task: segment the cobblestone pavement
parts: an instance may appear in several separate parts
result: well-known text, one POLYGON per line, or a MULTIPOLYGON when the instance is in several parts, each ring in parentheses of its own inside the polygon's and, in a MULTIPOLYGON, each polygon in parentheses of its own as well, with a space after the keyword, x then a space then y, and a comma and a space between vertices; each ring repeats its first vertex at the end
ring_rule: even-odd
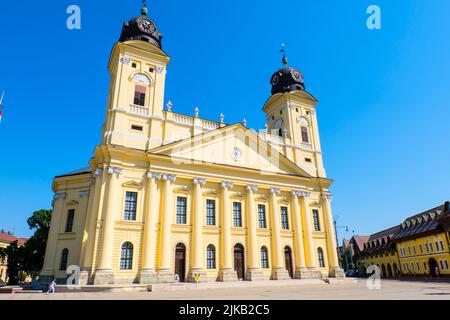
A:
POLYGON ((328 284, 306 284, 278 286, 271 283, 266 285, 263 283, 258 287, 219 288, 203 289, 194 289, 178 291, 138 292, 98 292, 94 293, 82 292, 57 293, 53 295, 48 295, 41 293, 30 293, 0 294, 0 300, 8 299, 27 300, 179 300, 295 300, 328 300, 332 299, 347 300, 378 300, 382 299, 407 300, 450 300, 450 283, 387 280, 381 281, 381 290, 368 290, 365 279, 352 283, 328 284))

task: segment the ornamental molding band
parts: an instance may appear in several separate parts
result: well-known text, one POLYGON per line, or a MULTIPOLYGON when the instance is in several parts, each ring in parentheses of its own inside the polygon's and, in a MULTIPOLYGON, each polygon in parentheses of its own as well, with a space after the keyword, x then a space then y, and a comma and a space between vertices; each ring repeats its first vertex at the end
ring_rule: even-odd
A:
POLYGON ((146 75, 142 73, 138 73, 134 75, 132 79, 135 81, 145 85, 150 85, 151 81, 149 77, 146 75))
POLYGON ((229 182, 225 181, 221 183, 221 187, 224 188, 228 189, 229 190, 233 188, 234 184, 233 182, 229 182))
POLYGON ((147 173, 147 178, 150 179, 158 180, 162 179, 162 173, 150 172, 147 173))
POLYGON ((194 178, 193 181, 194 184, 202 186, 205 185, 206 181, 206 179, 202 178, 194 178))

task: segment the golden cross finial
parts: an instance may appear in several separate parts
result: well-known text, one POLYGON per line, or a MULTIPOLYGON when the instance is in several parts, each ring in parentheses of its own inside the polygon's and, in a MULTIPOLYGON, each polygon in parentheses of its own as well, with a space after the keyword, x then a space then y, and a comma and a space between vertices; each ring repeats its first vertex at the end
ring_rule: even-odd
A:
POLYGON ((285 45, 286 44, 282 43, 280 52, 283 53, 282 63, 286 66, 288 63, 288 58, 286 56, 286 52, 285 45))

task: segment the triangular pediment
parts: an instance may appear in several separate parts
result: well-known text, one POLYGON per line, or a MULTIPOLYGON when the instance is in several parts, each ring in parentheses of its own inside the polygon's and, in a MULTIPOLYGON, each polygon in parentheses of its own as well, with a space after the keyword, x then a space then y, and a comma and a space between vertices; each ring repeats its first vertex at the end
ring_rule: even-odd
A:
POLYGON ((149 152, 153 154, 169 156, 174 163, 182 165, 192 163, 208 163, 224 165, 231 167, 238 167, 261 171, 263 173, 273 173, 293 175, 310 178, 311 176, 259 137, 257 132, 250 130, 239 124, 235 124, 189 138, 150 150, 149 152))

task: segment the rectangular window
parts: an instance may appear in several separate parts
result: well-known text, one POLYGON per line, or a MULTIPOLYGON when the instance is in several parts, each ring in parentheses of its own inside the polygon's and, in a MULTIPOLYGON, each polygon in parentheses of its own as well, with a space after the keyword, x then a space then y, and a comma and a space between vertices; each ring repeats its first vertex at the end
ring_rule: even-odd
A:
POLYGON ((319 211, 317 210, 313 210, 313 216, 314 230, 318 232, 321 231, 320 224, 319 215, 319 211))
POLYGON ((261 205, 258 205, 258 209, 259 227, 261 229, 265 229, 267 228, 266 217, 266 207, 267 206, 259 204, 261 205))
POLYGON ((423 253, 423 249, 422 245, 419 245, 420 253, 422 254, 423 253))
POLYGON ((208 199, 206 203, 206 224, 210 226, 212 226, 216 225, 216 212, 215 214, 216 208, 216 204, 215 200, 208 199))
POLYGON ((187 198, 185 197, 177 197, 177 204, 176 219, 176 223, 179 224, 186 224, 187 222, 187 198))
POLYGON ((309 143, 308 128, 302 126, 301 128, 302 142, 307 143, 309 143))
POLYGON ((242 219, 241 215, 242 211, 242 207, 240 202, 234 202, 233 205, 233 217, 234 227, 238 228, 242 227, 242 219))
POLYGON ((305 162, 308 163, 312 163, 312 159, 310 158, 305 158, 305 162))
POLYGON ((426 250, 427 254, 429 252, 429 248, 428 243, 425 244, 426 250))
POLYGON ((136 85, 135 89, 134 104, 136 105, 143 106, 145 105, 146 87, 138 85, 136 85))
POLYGON ((448 260, 445 260, 445 267, 447 271, 449 269, 449 265, 448 260))
POLYGON ((439 252, 440 251, 439 247, 439 243, 436 241, 435 243, 436 247, 436 251, 439 252))
POLYGON ((136 219, 137 199, 137 192, 128 192, 127 190, 125 200, 124 216, 124 220, 129 221, 135 221, 136 219))
POLYGON ((413 248, 414 255, 416 255, 416 247, 414 245, 413 248))
POLYGON ((73 227, 75 211, 74 209, 69 209, 68 212, 65 231, 67 233, 71 233, 73 231, 73 227))
POLYGON ((420 271, 420 266, 419 262, 416 262, 417 270, 420 271))
POLYGON ((289 230, 288 213, 288 208, 286 207, 281 207, 281 217, 282 229, 285 230, 289 230))
POLYGON ((431 243, 429 244, 430 250, 431 252, 435 252, 434 251, 433 243, 431 243))
POLYGON ((443 241, 440 241, 440 246, 442 251, 444 251, 445 250, 443 241))
POLYGON ((426 262, 423 262, 423 266, 425 271, 427 270, 427 266, 426 262))
POLYGON ((132 125, 131 128, 131 129, 135 131, 139 131, 141 132, 143 131, 143 127, 141 126, 136 125, 132 125))

